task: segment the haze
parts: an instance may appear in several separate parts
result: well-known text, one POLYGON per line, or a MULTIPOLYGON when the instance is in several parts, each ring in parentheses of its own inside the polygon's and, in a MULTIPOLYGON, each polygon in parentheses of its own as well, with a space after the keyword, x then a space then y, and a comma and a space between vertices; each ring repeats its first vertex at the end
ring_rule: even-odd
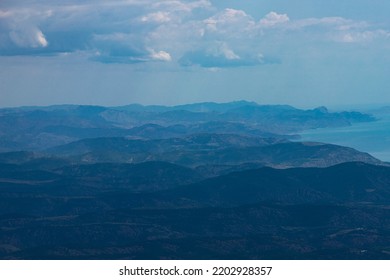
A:
POLYGON ((100 1, 83 0, 75 1, 0 1, 0 107, 30 105, 75 104, 120 105, 134 103, 170 105, 206 101, 225 102, 244 99, 264 104, 288 104, 299 107, 332 106, 341 106, 390 103, 389 56, 390 39, 389 2, 361 0, 355 1, 263 1, 212 1, 204 0, 192 1, 176 0, 168 1, 134 0, 100 1))

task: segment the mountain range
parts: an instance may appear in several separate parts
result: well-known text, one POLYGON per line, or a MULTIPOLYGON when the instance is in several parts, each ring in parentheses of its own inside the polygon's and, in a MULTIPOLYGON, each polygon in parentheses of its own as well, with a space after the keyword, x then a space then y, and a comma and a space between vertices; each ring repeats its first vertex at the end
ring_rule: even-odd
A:
POLYGON ((271 105, 259 105, 252 102, 240 101, 225 104, 209 103, 203 103, 169 107, 132 105, 119 107, 111 107, 67 105, 61 105, 45 107, 25 107, 0 109, 0 152, 5 152, 19 150, 44 150, 48 148, 87 138, 108 137, 129 137, 147 139, 156 139, 187 136, 193 134, 211 133, 236 134, 260 137, 274 137, 291 138, 293 134, 305 129, 349 125, 354 122, 366 122, 376 120, 372 116, 356 112, 330 112, 324 107, 308 110, 297 109, 291 106, 271 105))
POLYGON ((329 112, 325 107, 303 110, 284 105, 261 105, 252 102, 240 101, 223 104, 204 103, 175 106, 144 106, 136 104, 118 107, 63 105, 43 107, 0 108, 0 259, 390 259, 390 165, 366 153, 347 147, 323 143, 299 141, 299 133, 305 129, 353 125, 357 122, 376 122, 373 116, 356 112, 329 112))

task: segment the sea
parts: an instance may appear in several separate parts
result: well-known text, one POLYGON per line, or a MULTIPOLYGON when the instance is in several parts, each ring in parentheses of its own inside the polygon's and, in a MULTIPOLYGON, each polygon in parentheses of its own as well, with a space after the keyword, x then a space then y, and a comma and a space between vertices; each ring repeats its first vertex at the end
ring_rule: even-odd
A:
POLYGON ((330 143, 354 148, 362 152, 366 152, 379 159, 386 162, 390 162, 390 114, 375 116, 377 121, 361 123, 355 123, 350 126, 345 127, 327 128, 323 128, 307 130, 300 133, 301 137, 298 141, 310 141, 330 143))

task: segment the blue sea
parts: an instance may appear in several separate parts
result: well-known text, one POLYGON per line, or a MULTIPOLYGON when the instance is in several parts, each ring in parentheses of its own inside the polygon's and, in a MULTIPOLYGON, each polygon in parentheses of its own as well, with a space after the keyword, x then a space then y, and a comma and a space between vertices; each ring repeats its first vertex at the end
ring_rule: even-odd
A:
POLYGON ((367 152, 380 160, 390 162, 390 115, 381 116, 377 116, 378 120, 374 122, 362 123, 357 123, 347 127, 329 128, 324 128, 309 130, 299 133, 302 137, 299 141, 314 141, 330 143, 354 148, 360 151, 367 152))

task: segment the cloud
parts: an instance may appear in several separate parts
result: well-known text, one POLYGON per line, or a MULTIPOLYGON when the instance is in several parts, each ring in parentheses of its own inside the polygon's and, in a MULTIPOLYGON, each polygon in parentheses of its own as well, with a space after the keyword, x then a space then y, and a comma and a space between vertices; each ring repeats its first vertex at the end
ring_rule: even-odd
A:
POLYGON ((205 31, 212 33, 231 34, 228 36, 233 36, 241 33, 241 34, 252 30, 255 25, 255 22, 252 17, 247 14, 241 10, 230 9, 228 8, 220 12, 215 15, 204 20, 203 22, 205 26, 205 31))
POLYGON ((325 17, 323 18, 313 18, 298 20, 293 23, 286 29, 290 31, 309 30, 314 34, 316 31, 317 37, 322 36, 321 38, 340 43, 358 44, 390 39, 390 32, 381 28, 377 28, 364 21, 357 21, 340 17, 325 17))
POLYGON ((91 55, 91 59, 97 61, 105 63, 124 63, 128 64, 145 62, 149 61, 149 53, 146 49, 144 43, 139 39, 137 35, 130 34, 126 33, 115 33, 111 34, 106 34, 94 35, 91 40, 91 48, 94 48, 93 54, 91 55))
POLYGON ((19 30, 14 30, 10 31, 9 36, 13 43, 19 47, 24 48, 40 48, 38 47, 44 48, 48 46, 48 43, 42 31, 36 28, 29 28, 31 29, 19 30))
POLYGON ((1 10, 0 11, 0 19, 8 18, 8 17, 12 16, 12 13, 10 11, 4 10, 5 11, 1 10))
POLYGON ((277 60, 274 61, 270 60, 266 60, 260 55, 257 57, 248 57, 236 59, 228 59, 223 56, 215 56, 202 51, 196 51, 190 52, 185 54, 179 61, 180 65, 184 67, 195 66, 197 65, 203 68, 217 69, 220 68, 232 68, 241 67, 254 66, 273 63, 277 63, 277 60))
POLYGON ((166 0, 164 1, 154 1, 157 2, 153 4, 153 8, 158 9, 164 9, 176 12, 178 11, 181 12, 191 12, 196 9, 203 9, 208 8, 212 6, 211 2, 207 0, 189 1, 170 0, 166 0))
POLYGON ((231 49, 225 44, 224 43, 220 46, 219 53, 216 55, 223 55, 226 59, 231 60, 240 60, 240 56, 238 55, 231 49))
POLYGON ((144 63, 157 61, 169 63, 176 62, 183 66, 198 65, 202 67, 231 67, 260 65, 275 62, 270 56, 278 57, 277 49, 288 48, 292 45, 329 41, 341 44, 356 44, 376 41, 382 39, 389 40, 389 34, 387 30, 375 27, 366 22, 337 17, 309 18, 295 19, 286 14, 273 11, 256 20, 247 11, 229 8, 218 10, 207 0, 115 0, 111 1, 73 0, 68 1, 50 0, 29 1, 6 1, 0 12, 0 55, 58 55, 62 53, 81 52, 89 54, 90 59, 105 63, 144 63))
POLYGON ((39 44, 38 45, 42 47, 47 47, 48 45, 48 43, 43 33, 39 30, 38 29, 35 35, 35 39, 36 38, 39 44))
POLYGON ((284 26, 285 30, 292 32, 303 30, 314 30, 320 33, 320 34, 324 34, 324 32, 338 31, 357 30, 366 30, 370 29, 370 25, 366 22, 362 21, 357 21, 340 17, 324 17, 322 18, 306 18, 297 20, 289 21, 289 23, 284 26))
POLYGON ((158 11, 160 12, 151 13, 141 17, 141 21, 144 22, 150 22, 161 23, 165 23, 171 21, 170 13, 166 12, 158 11))
POLYGON ((277 63, 278 61, 274 59, 264 57, 264 55, 260 53, 256 54, 237 54, 232 50, 228 48, 224 43, 218 49, 198 50, 185 53, 179 60, 180 65, 184 67, 197 66, 195 65, 205 68, 210 68, 214 69, 219 68, 229 68, 249 66, 253 66, 266 64, 277 63))
POLYGON ((124 33, 114 33, 116 34, 95 35, 93 38, 93 45, 96 49, 90 59, 104 63, 119 63, 130 64, 155 61, 169 62, 173 59, 168 52, 162 50, 156 51, 153 49, 149 49, 141 39, 136 35, 124 33))
POLYGON ((25 3, 8 1, 6 9, 0 9, 0 55, 53 55, 72 52, 89 52, 92 59, 103 62, 127 63, 157 61, 171 62, 172 57, 169 51, 160 46, 158 41, 153 40, 153 32, 165 25, 181 23, 185 19, 190 21, 192 12, 201 9, 208 9, 212 4, 206 0, 132 0, 96 1, 89 0, 69 1, 64 2, 56 0, 52 1, 45 0, 37 1, 32 0, 25 3))
POLYGON ((259 23, 261 27, 272 27, 276 25, 285 23, 290 21, 290 20, 287 14, 279 14, 275 12, 270 12, 262 19, 261 19, 259 23))
POLYGON ((349 32, 337 34, 334 36, 334 40, 337 41, 345 43, 353 43, 368 42, 381 38, 389 39, 390 37, 390 32, 383 30, 374 30, 376 31, 349 32))
POLYGON ((167 61, 167 62, 172 60, 172 58, 170 54, 168 52, 164 51, 159 51, 157 52, 153 50, 151 50, 150 58, 151 56, 152 60, 161 61, 167 61))

